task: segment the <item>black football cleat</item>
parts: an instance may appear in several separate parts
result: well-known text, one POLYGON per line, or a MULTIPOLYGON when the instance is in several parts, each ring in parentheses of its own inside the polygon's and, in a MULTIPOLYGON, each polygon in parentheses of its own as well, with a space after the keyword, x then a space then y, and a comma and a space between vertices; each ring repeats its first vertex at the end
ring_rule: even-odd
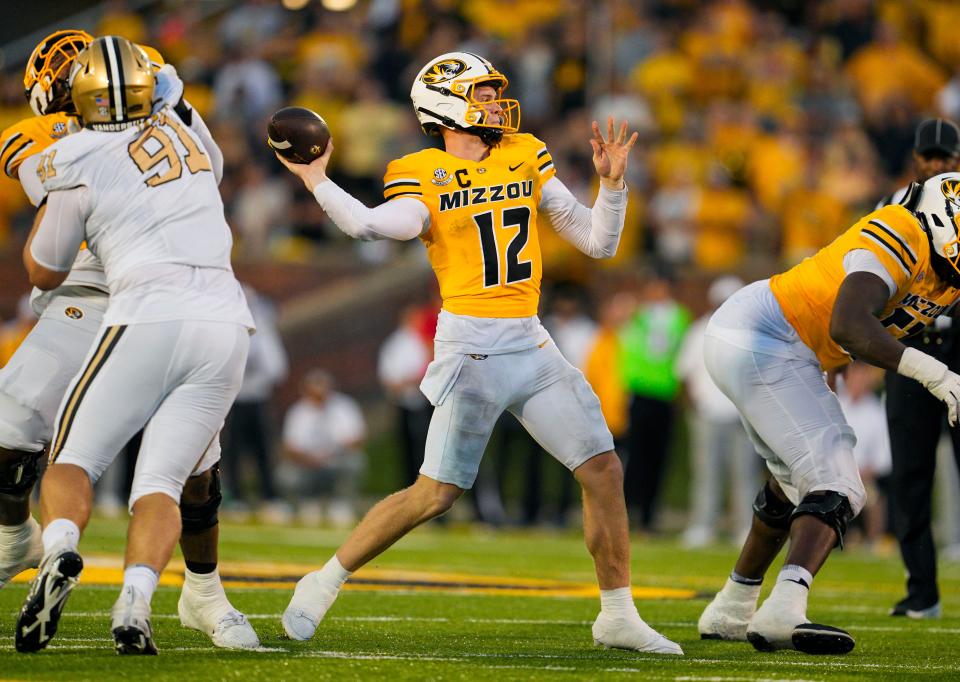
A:
POLYGON ((58 623, 67 598, 72 590, 77 585, 84 561, 76 551, 68 550, 51 556, 41 563, 40 570, 31 583, 31 587, 26 600, 18 616, 15 632, 15 647, 18 652, 27 653, 39 651, 47 646, 57 631, 58 623))
POLYGON ((117 655, 158 655, 158 650, 152 639, 149 623, 147 623, 147 627, 143 629, 133 626, 120 627, 113 629, 112 633, 114 638, 117 655))
POLYGON ((835 627, 811 623, 807 623, 794 628, 792 635, 792 642, 796 650, 804 653, 818 655, 839 655, 849 653, 855 646, 855 640, 848 632, 835 627))
POLYGON ((918 605, 916 601, 908 597, 895 604, 889 613, 890 616, 902 617, 903 616, 913 619, 939 619, 942 614, 942 610, 940 602, 938 601, 929 606, 918 605))
POLYGON ((152 638, 152 630, 150 622, 151 609, 149 603, 141 593, 131 586, 124 586, 118 599, 112 608, 112 633, 114 638, 116 651, 120 655, 158 655, 158 650, 152 638))

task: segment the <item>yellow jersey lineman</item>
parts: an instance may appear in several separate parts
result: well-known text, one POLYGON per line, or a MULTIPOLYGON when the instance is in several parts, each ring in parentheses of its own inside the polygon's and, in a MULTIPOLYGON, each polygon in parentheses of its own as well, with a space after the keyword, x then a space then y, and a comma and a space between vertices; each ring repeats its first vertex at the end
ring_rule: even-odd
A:
POLYGON ((594 558, 601 595, 601 611, 592 629, 595 642, 608 646, 664 654, 682 654, 681 648, 644 624, 631 597, 627 519, 622 488, 622 470, 596 396, 581 373, 564 359, 537 318, 542 267, 536 225, 541 212, 560 235, 593 258, 611 257, 616 251, 624 222, 627 197, 623 177, 636 134, 627 139, 626 122, 616 134, 612 117, 605 138, 593 123, 593 160, 602 185, 592 209, 580 204, 559 180, 546 145, 531 135, 519 133, 520 103, 503 97, 508 79, 487 60, 472 53, 456 52, 438 56, 420 70, 411 89, 411 100, 424 132, 441 137, 445 148, 424 150, 389 163, 384 181, 386 203, 370 209, 328 180, 325 170, 334 145, 310 165, 284 164, 300 177, 341 231, 359 239, 422 239, 439 282, 443 303, 435 339, 435 357, 420 387, 435 407, 420 475, 414 484, 377 504, 323 568, 304 576, 283 616, 283 627, 292 639, 309 640, 348 576, 422 522, 445 512, 473 482, 492 428, 503 411, 510 410, 549 453, 570 469, 583 488, 585 541, 594 558))
POLYGON ((942 174, 911 186, 901 205, 885 206, 865 216, 824 249, 786 272, 748 286, 730 298, 710 319, 704 345, 704 360, 713 379, 738 407, 745 427, 772 475, 755 499, 753 525, 729 579, 699 619, 699 633, 706 639, 748 640, 759 650, 794 648, 808 653, 837 654, 853 650, 854 638, 839 628, 809 623, 805 613, 812 580, 836 544, 841 544, 848 523, 862 508, 866 495, 852 450, 857 440, 823 374, 842 368, 854 357, 918 381, 947 404, 949 421, 956 425, 960 403, 960 377, 935 358, 899 341, 926 327, 960 299, 960 174, 942 174), (774 588, 758 610, 757 603, 764 575, 789 536, 790 547, 774 588))

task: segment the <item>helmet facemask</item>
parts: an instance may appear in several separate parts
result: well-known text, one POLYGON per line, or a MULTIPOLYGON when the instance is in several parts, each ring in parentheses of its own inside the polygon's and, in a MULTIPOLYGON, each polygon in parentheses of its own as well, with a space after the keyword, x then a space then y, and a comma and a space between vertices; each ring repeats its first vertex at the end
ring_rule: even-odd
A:
POLYGON ((466 89, 467 108, 463 118, 470 124, 464 130, 480 137, 488 145, 498 144, 505 133, 513 133, 519 130, 520 109, 518 100, 502 98, 502 94, 508 82, 504 76, 502 80, 483 80, 477 79, 473 82, 463 83, 454 83, 453 88, 455 92, 458 85, 463 85, 466 89), (496 91, 496 98, 491 100, 477 100, 476 89, 483 86, 492 86, 496 91), (500 107, 498 112, 491 111, 491 107, 500 107))
POLYGON ((25 95, 32 110, 39 116, 58 112, 75 113, 70 96, 68 81, 72 63, 77 55, 93 41, 93 37, 84 31, 76 30, 65 30, 53 33, 38 44, 29 58, 24 77, 25 95))

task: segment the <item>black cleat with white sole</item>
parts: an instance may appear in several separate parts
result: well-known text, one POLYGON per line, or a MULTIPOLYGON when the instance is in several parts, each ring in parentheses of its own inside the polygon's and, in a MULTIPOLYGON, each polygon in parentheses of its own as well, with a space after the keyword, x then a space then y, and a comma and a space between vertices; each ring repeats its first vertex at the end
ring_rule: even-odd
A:
POLYGON ((152 634, 147 621, 145 630, 135 626, 126 626, 114 628, 112 632, 114 638, 116 651, 120 655, 158 655, 158 650, 152 639, 152 634))
POLYGON ((15 647, 18 652, 25 653, 36 652, 46 647, 56 633, 59 620, 67 598, 78 582, 79 576, 83 568, 83 560, 78 553, 69 550, 53 556, 42 564, 39 572, 32 581, 30 591, 17 619, 15 634, 15 647))
POLYGON ((855 646, 855 640, 849 633, 839 628, 811 623, 807 623, 796 627, 793 631, 792 640, 795 649, 808 654, 823 655, 837 655, 849 653, 855 646))

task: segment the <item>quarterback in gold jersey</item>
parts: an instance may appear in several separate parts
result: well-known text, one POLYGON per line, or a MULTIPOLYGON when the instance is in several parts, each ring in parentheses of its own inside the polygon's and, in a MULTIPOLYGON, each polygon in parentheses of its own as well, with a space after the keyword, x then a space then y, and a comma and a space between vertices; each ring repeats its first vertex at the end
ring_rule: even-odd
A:
POLYGON ((728 581, 699 619, 699 632, 705 638, 750 641, 759 650, 793 648, 810 653, 846 653, 854 647, 854 639, 842 629, 810 623, 806 617, 807 597, 815 575, 865 502, 865 492, 852 451, 857 440, 823 374, 838 370, 855 358, 916 380, 947 405, 949 422, 956 426, 960 407, 960 378, 938 360, 901 342, 952 309, 960 295, 960 174, 946 173, 910 187, 901 204, 886 206, 868 214, 821 251, 786 272, 743 288, 715 313, 708 326, 704 352, 708 370, 719 387, 736 403, 746 429, 773 476, 755 498, 753 526, 728 581), (774 589, 758 610, 757 603, 763 577, 789 536, 790 548, 774 589))
MULTIPOLYGON (((30 513, 30 494, 38 478, 40 458, 50 442, 59 403, 97 336, 109 295, 102 264, 88 249, 81 249, 64 283, 49 292, 34 291, 31 302, 39 320, 7 365, 0 370, 0 588, 25 569, 36 567, 42 554, 41 529, 30 513)), ((81 130, 70 91, 69 78, 76 56, 95 40, 81 29, 55 31, 37 44, 27 63, 24 78, 25 96, 36 116, 18 122, 0 133, 0 163, 8 177, 18 179, 31 202, 38 206, 47 200, 43 179, 49 177, 54 155, 41 153, 62 138, 81 130)), ((184 587, 178 608, 183 625, 205 632, 218 646, 233 648, 257 647, 259 640, 246 618, 229 603, 216 570, 218 559, 218 533, 217 510, 221 500, 218 468, 219 440, 208 448, 210 466, 188 480, 181 504, 183 530, 181 545, 186 562, 184 587)), ((170 105, 200 137, 218 180, 222 172, 222 155, 200 116, 182 99, 183 85, 172 66, 166 66, 158 51, 141 45, 157 78, 156 105, 170 105)))
POLYGON ((628 529, 620 463, 596 396, 582 374, 564 359, 537 318, 542 267, 537 228, 541 212, 560 235, 594 258, 613 256, 623 228, 627 197, 623 177, 636 132, 628 140, 625 122, 616 133, 612 117, 605 138, 593 123, 593 160, 602 185, 592 208, 580 205, 558 178, 548 148, 533 136, 519 132, 520 103, 502 96, 508 81, 486 58, 460 51, 436 57, 419 72, 410 91, 413 107, 425 133, 442 137, 443 149, 427 149, 389 163, 384 180, 385 202, 371 210, 327 179, 326 168, 333 146, 330 142, 323 156, 308 165, 284 164, 300 178, 340 229, 358 239, 422 239, 439 283, 443 301, 435 341, 435 356, 420 387, 435 407, 428 434, 424 462, 416 483, 378 503, 323 568, 302 578, 283 616, 283 628, 292 639, 310 639, 348 576, 418 525, 447 511, 474 480, 493 425, 509 409, 552 456, 568 467, 583 488, 585 541, 594 559, 601 595, 601 611, 593 626, 593 640, 606 646, 663 654, 682 654, 681 648, 649 627, 640 617, 631 596, 628 529))

